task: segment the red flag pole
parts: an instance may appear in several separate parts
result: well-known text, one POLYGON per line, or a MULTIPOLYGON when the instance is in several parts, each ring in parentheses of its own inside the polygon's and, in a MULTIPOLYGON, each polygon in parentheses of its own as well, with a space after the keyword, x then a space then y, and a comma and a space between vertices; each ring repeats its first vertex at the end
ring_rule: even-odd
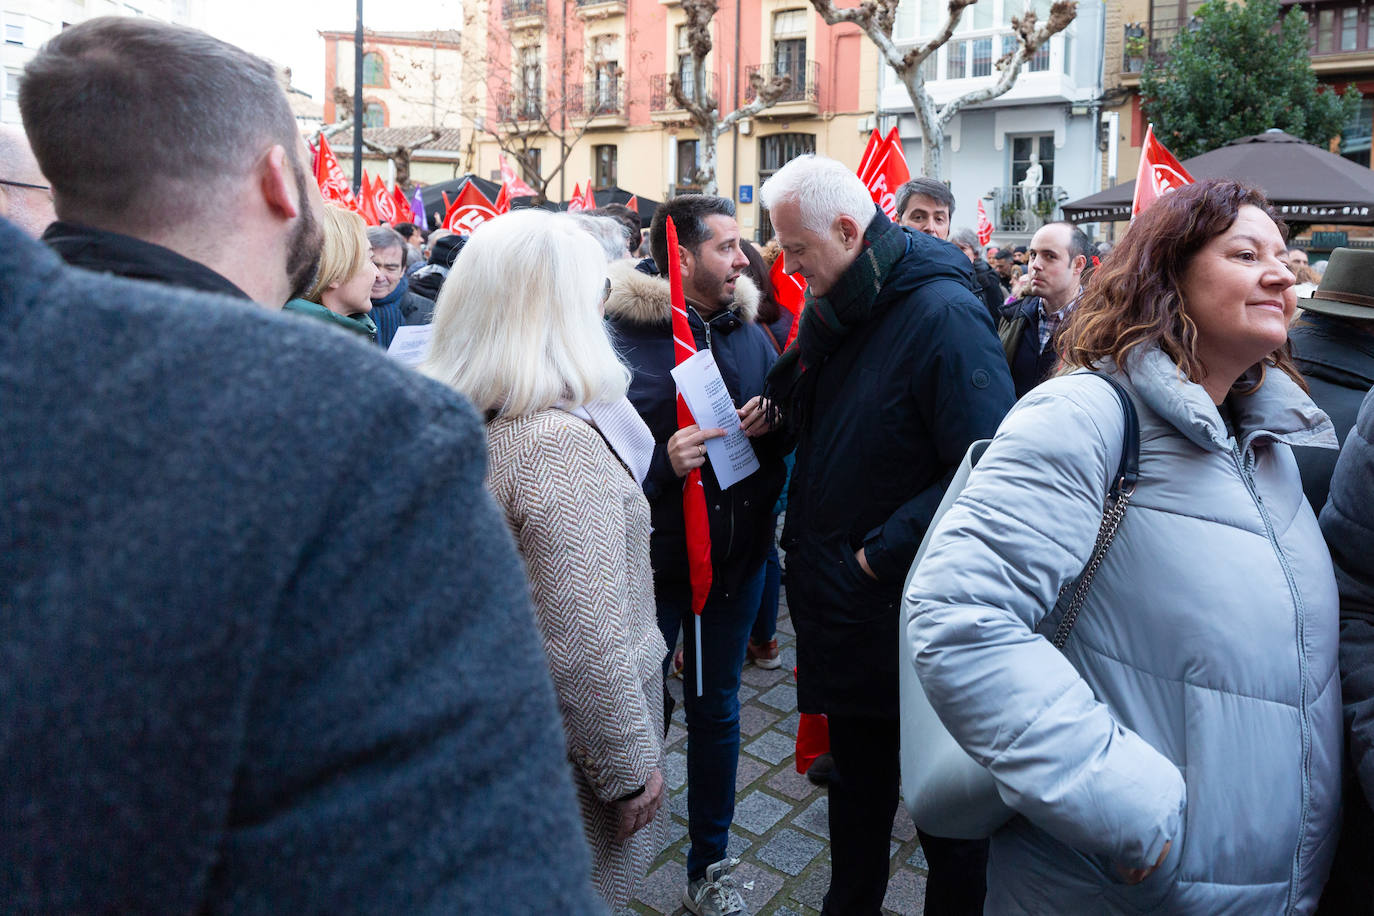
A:
MULTIPOLYGON (((702 657, 701 614, 712 584, 711 551, 709 524, 700 468, 693 468, 684 480, 683 501, 689 572, 695 630, 697 697, 702 696, 702 657)), ((673 220, 669 216, 665 223, 667 248, 675 363, 679 364, 697 353, 685 306, 678 248, 678 237, 673 220)), ((679 429, 696 423, 680 393, 677 398, 677 412, 679 429)))

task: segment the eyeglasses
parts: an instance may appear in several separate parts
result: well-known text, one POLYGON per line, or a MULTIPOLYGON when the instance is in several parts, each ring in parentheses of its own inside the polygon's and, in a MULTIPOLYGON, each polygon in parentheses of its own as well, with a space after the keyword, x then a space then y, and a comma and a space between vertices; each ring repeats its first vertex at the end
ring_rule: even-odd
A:
POLYGON ((4 185, 46 191, 51 191, 51 187, 47 185, 42 185, 3 179, 0 179, 0 185, 4 185))

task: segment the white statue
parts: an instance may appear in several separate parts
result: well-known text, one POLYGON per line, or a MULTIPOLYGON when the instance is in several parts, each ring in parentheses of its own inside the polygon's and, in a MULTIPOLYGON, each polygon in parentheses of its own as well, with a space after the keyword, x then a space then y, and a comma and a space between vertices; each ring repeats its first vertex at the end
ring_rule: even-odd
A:
POLYGON ((1038 154, 1032 150, 1030 162, 1025 175, 1020 183, 1023 206, 1028 221, 1036 215, 1034 207, 1038 201, 1039 191, 1043 178, 1043 169, 1038 160, 1038 154))

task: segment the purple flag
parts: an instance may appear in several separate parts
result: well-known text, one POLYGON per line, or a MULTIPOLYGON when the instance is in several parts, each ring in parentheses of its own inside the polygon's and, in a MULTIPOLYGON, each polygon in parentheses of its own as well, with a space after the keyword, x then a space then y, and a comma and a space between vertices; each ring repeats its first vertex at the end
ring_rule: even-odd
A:
POLYGON ((427 229, 427 218, 421 195, 421 189, 417 184, 412 200, 410 201, 412 210, 416 221, 416 225, 427 229))

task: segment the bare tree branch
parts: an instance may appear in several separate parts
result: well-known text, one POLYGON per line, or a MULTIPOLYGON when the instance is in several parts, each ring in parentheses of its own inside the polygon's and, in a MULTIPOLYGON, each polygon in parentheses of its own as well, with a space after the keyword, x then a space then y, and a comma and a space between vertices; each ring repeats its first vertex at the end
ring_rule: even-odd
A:
POLYGON ((687 39, 692 61, 692 92, 686 92, 678 73, 670 74, 668 84, 671 98, 685 112, 698 133, 699 152, 697 165, 693 178, 706 194, 717 194, 716 165, 718 138, 733 128, 739 121, 757 114, 776 103, 793 84, 789 74, 775 74, 766 78, 757 70, 749 76, 754 99, 721 118, 719 100, 707 86, 706 59, 714 48, 709 25, 719 9, 715 0, 682 0, 682 7, 686 17, 687 39))
POLYGON ((862 0, 856 7, 840 9, 830 0, 811 0, 811 4, 827 24, 852 23, 859 26, 906 88, 922 132, 925 176, 940 179, 942 171, 944 128, 965 107, 998 97, 1011 89, 1019 75, 1022 64, 1031 59, 1052 36, 1064 30, 1074 20, 1077 10, 1076 0, 1054 0, 1047 23, 1039 25, 1033 10, 1011 21, 1018 46, 1017 50, 997 61, 998 79, 990 85, 966 93, 938 109, 927 88, 920 66, 953 36, 966 9, 981 0, 947 0, 948 14, 939 30, 926 41, 902 51, 892 37, 899 0, 862 0))

